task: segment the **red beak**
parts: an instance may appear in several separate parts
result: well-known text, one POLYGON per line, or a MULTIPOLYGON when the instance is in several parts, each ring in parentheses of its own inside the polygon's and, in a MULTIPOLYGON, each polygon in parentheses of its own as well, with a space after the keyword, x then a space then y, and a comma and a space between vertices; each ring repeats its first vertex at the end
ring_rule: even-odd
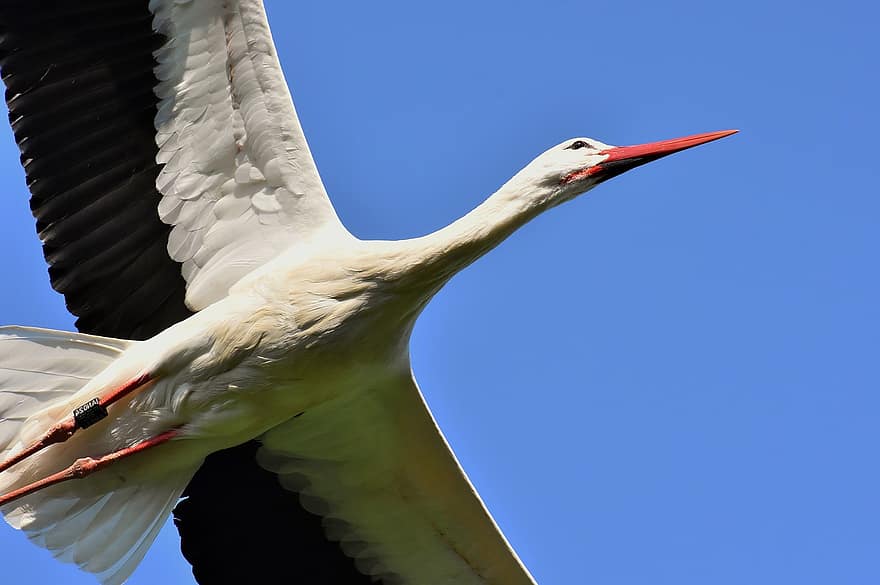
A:
POLYGON ((599 153, 609 157, 604 161, 583 173, 587 176, 597 176, 600 182, 611 178, 633 168, 679 151, 720 139, 738 132, 738 130, 725 130, 721 131, 693 135, 684 137, 632 146, 612 147, 599 153))

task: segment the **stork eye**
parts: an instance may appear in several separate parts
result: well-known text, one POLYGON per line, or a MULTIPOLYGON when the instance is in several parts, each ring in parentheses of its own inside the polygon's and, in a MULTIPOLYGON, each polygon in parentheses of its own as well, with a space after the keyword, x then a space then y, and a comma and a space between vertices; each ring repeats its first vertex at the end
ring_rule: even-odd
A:
POLYGON ((583 148, 587 148, 591 146, 586 142, 582 140, 577 140, 567 147, 569 149, 575 150, 583 148))

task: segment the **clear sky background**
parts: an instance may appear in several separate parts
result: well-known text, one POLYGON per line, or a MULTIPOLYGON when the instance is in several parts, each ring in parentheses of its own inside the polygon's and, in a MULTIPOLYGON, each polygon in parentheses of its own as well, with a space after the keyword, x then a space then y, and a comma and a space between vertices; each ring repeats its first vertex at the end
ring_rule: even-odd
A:
MULTIPOLYGON (((450 283, 426 310, 415 331, 412 352, 416 373, 446 436, 508 537, 541 585, 875 585, 880 582, 880 302, 880 225, 877 4, 872 2, 565 1, 344 2, 269 0, 269 8, 281 58, 319 168, 344 223, 361 238, 402 238, 431 232, 470 210, 537 154, 569 136, 587 135, 612 144, 629 144, 735 127, 741 134, 638 169, 540 217, 450 283)), ((0 129, 1 322, 72 328, 61 297, 51 291, 27 204, 27 194, 10 130, 0 129)), ((91 577, 58 563, 7 526, 0 526, 1 581, 18 585, 92 583, 91 577)), ((169 524, 130 584, 189 584, 193 582, 169 524)))

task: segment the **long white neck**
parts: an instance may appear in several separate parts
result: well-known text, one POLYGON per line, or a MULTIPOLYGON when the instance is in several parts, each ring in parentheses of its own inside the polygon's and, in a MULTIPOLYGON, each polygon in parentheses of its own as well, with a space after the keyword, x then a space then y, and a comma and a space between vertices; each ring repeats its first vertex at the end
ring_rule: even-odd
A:
POLYGON ((525 173, 521 171, 485 201, 466 215, 446 227, 426 236, 406 241, 413 255, 410 260, 413 274, 431 288, 433 283, 438 288, 456 273, 499 244, 516 230, 548 207, 551 191, 545 187, 536 187, 525 173))

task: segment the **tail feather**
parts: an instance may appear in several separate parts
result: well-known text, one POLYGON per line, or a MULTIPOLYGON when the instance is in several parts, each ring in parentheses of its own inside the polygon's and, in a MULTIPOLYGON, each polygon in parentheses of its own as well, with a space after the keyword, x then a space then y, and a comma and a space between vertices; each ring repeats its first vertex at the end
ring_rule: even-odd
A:
POLYGON ((151 482, 128 486, 103 495, 77 498, 75 481, 66 487, 70 492, 64 495, 50 493, 53 489, 37 493, 22 500, 23 505, 7 513, 6 520, 15 527, 24 531, 32 542, 48 550, 61 561, 72 563, 93 574, 105 585, 122 584, 143 558, 195 470, 188 473, 175 473, 151 482))
MULTIPOLYGON (((105 585, 116 585, 124 582, 144 556, 197 467, 196 461, 192 467, 180 466, 153 476, 148 474, 131 481, 117 474, 101 477, 105 472, 45 489, 0 508, 8 524, 23 531, 36 544, 49 550, 60 560, 71 562, 92 573, 105 585)), ((23 447, 32 436, 55 422, 52 412, 72 399, 73 395, 116 360, 133 342, 74 333, 21 327, 0 327, 0 459, 23 447)), ((66 443, 48 454, 55 471, 73 462, 59 460, 69 455, 66 443)), ((0 487, 15 481, 15 468, 0 475, 0 487)))
POLYGON ((183 482, 168 486, 172 489, 155 490, 155 506, 151 506, 155 512, 151 517, 142 515, 140 520, 150 520, 142 524, 143 528, 140 538, 129 547, 117 546, 108 554, 104 554, 105 560, 100 565, 88 566, 87 570, 96 573, 99 579, 106 585, 115 585, 123 582, 131 574, 141 561, 158 534, 186 486, 194 470, 183 478, 183 482), (114 558, 118 559, 110 565, 106 561, 114 558))

